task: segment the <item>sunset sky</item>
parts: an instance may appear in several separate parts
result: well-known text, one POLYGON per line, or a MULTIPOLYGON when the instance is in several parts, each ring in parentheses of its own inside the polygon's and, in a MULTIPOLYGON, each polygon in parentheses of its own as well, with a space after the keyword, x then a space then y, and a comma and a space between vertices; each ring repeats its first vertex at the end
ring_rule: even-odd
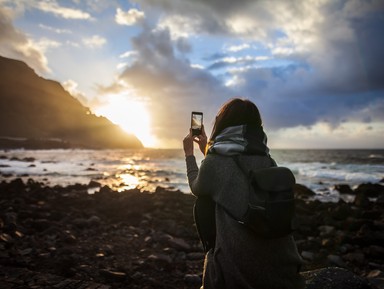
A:
POLYGON ((147 147, 179 147, 189 128, 191 110, 204 111, 204 122, 209 135, 217 111, 224 101, 236 96, 252 99, 260 109, 271 148, 384 148, 384 0, 290 0, 263 1, 251 0, 150 0, 127 1, 111 0, 0 0, 0 55, 24 61, 43 77, 56 80, 96 114, 104 115, 127 130, 136 134, 147 147))

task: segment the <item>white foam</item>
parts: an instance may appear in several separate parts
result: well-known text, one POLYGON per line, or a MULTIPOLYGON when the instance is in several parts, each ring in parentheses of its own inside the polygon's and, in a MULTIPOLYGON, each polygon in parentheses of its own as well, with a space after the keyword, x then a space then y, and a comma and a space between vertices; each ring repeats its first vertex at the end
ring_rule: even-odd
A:
MULTIPOLYGON (((103 184, 114 184, 118 186, 122 181, 118 176, 122 174, 129 174, 138 179, 141 187, 149 186, 152 188, 156 186, 173 187, 189 193, 189 188, 187 183, 185 162, 182 150, 45 150, 34 151, 30 150, 13 150, 1 154, 7 158, 0 158, 0 172, 4 174, 12 174, 16 176, 26 176, 39 180, 45 179, 51 186, 57 184, 64 185, 76 183, 87 183, 94 178, 103 184), (34 158, 34 162, 26 162, 24 158, 34 158), (14 156, 18 160, 11 160, 14 156)), ((297 154, 296 160, 306 160, 298 162, 291 160, 278 165, 289 167, 294 173, 298 183, 304 184, 322 196, 335 194, 331 189, 335 184, 346 183, 352 186, 366 182, 377 183, 384 177, 384 164, 368 164, 364 163, 356 164, 346 162, 342 164, 335 162, 333 158, 331 162, 318 162, 304 159, 314 156, 303 154, 297 154)), ((198 166, 202 156, 198 155, 198 166)), ((0 179, 5 178, 0 175, 0 179)))

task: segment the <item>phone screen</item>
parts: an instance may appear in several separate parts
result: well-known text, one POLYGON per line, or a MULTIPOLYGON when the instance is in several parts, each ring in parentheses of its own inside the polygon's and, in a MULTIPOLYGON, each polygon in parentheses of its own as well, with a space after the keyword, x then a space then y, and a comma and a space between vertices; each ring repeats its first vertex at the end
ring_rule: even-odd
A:
POLYGON ((203 113, 201 112, 195 112, 193 111, 191 115, 191 123, 192 135, 200 135, 202 130, 203 118, 203 113))

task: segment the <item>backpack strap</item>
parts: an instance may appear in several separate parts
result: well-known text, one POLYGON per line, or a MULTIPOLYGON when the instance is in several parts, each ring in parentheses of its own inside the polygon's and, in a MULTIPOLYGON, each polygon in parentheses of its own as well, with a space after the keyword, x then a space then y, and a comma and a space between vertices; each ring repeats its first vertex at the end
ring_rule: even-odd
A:
POLYGON ((215 202, 211 198, 207 197, 198 197, 195 202, 193 213, 197 231, 205 252, 206 253, 211 249, 215 247, 216 233, 215 210, 215 202))

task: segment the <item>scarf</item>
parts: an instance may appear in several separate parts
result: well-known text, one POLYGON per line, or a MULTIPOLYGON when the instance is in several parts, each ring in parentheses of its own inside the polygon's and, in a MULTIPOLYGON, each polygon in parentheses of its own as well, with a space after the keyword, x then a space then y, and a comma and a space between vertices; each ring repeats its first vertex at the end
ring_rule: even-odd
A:
POLYGON ((213 143, 209 146, 208 150, 208 154, 213 153, 222 155, 231 156, 241 154, 262 155, 269 156, 269 149, 267 146, 267 137, 263 130, 263 128, 259 126, 245 125, 238 125, 225 128, 213 141, 213 143))

